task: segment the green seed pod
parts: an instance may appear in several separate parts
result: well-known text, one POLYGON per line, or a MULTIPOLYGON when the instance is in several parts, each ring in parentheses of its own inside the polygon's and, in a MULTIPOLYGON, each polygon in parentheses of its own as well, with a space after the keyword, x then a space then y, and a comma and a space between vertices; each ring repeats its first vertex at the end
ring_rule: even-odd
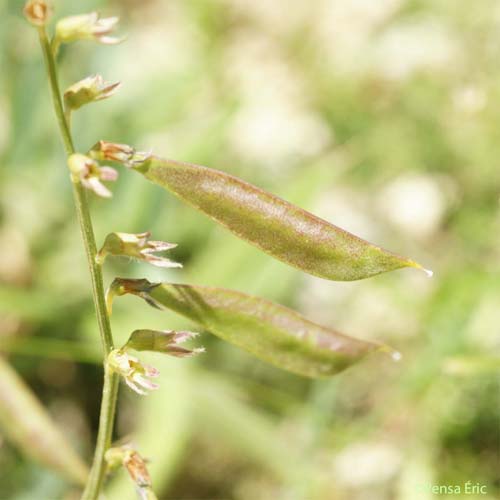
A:
POLYGON ((201 166, 151 156, 143 162, 130 165, 151 181, 172 192, 231 231, 237 236, 290 265, 316 276, 331 280, 348 281, 363 279, 385 272, 407 267, 423 269, 421 265, 407 258, 399 256, 370 243, 276 196, 226 173, 201 166))
POLYGON ((154 307, 172 310, 188 318, 218 337, 243 349, 262 359, 283 369, 302 375, 312 377, 325 377, 334 375, 358 361, 371 352, 378 351, 393 352, 393 357, 398 356, 389 347, 352 338, 312 322, 290 309, 263 299, 232 290, 220 288, 179 284, 159 283, 151 283, 146 280, 123 279, 117 278, 113 283, 108 294, 109 301, 115 296, 130 293, 141 297, 154 307))

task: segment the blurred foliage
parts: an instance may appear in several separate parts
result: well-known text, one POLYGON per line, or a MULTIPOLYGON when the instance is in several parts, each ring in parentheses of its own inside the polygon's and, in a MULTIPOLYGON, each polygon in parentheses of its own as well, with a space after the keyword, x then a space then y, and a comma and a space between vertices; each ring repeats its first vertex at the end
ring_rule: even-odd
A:
MULTIPOLYGON (((108 283, 115 275, 227 286, 293 306, 312 319, 363 339, 388 342, 404 354, 399 364, 377 355, 331 380, 315 382, 287 374, 207 335, 201 338, 208 352, 195 360, 165 360, 152 353, 150 361, 161 370, 162 389, 142 399, 124 390, 121 394, 117 438, 130 433, 143 456, 150 457, 153 483, 161 499, 424 499, 434 497, 427 485, 477 483, 488 485, 485 499, 499 498, 500 395, 497 365, 491 358, 500 345, 500 242, 500 171, 496 157, 500 134, 500 6, 493 0, 477 2, 434 0, 317 0, 169 0, 83 1, 77 3, 54 1, 58 17, 98 9, 105 15, 120 14, 128 41, 115 48, 83 43, 62 49, 60 74, 65 85, 99 71, 107 81, 123 80, 123 90, 111 100, 82 109, 73 119, 77 145, 83 152, 100 139, 133 144, 136 148, 225 170, 272 191, 365 238, 420 261, 435 271, 433 280, 409 270, 354 283, 332 283, 304 275, 256 251, 133 173, 122 171, 112 201, 92 200, 98 242, 110 231, 138 232, 150 229, 156 239, 179 243, 172 257, 184 263, 184 270, 155 270, 144 265, 115 261, 105 269, 108 283)), ((43 402, 66 437, 89 460, 95 439, 101 388, 99 344, 82 245, 36 37, 20 15, 23 0, 0 0, 0 287, 0 342, 2 351, 43 402)), ((0 446, 0 497, 18 500, 74 498, 76 492, 61 478, 24 458, 6 439, 0 446)), ((125 340, 134 328, 189 328, 180 317, 158 313, 127 297, 117 301, 112 320, 117 343, 125 340)), ((108 499, 133 499, 133 489, 124 471, 109 484, 108 499)))

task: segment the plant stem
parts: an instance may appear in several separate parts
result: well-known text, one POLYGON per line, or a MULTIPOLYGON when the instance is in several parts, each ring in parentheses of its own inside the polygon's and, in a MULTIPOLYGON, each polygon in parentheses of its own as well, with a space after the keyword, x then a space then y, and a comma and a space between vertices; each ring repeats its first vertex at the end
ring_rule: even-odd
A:
MULTIPOLYGON (((104 379, 98 435, 94 458, 89 478, 82 499, 87 500, 96 500, 102 485, 105 469, 104 454, 110 446, 113 428, 119 382, 118 376, 110 371, 106 365, 107 356, 114 347, 109 318, 106 308, 104 289, 101 268, 96 259, 97 250, 91 218, 86 193, 80 182, 73 182, 73 194, 78 218, 87 258, 92 284, 93 297, 104 354, 104 379)), ((53 100, 54 107, 66 153, 68 157, 76 152, 63 107, 54 57, 44 27, 40 27, 38 31, 53 100)))
POLYGON ((104 365, 104 379, 98 433, 93 462, 89 477, 84 491, 82 495, 82 500, 96 500, 101 489, 106 469, 105 454, 111 444, 119 382, 118 376, 109 369, 106 363, 104 365))

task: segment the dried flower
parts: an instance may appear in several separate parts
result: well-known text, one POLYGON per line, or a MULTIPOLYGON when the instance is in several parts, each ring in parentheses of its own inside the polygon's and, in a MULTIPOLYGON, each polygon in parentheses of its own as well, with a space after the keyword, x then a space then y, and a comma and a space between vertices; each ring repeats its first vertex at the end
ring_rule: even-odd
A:
MULTIPOLYGON (((133 293, 140 296, 143 293, 148 291, 154 284, 145 279, 135 279, 115 278, 115 279, 108 288, 106 295, 106 304, 108 315, 111 315, 112 311, 112 305, 115 297, 124 295, 128 293, 133 293)), ((154 306, 156 304, 150 304, 154 306)))
POLYGON ((162 353, 177 357, 189 357, 206 351, 203 347, 191 350, 179 345, 186 341, 196 337, 198 333, 187 331, 182 331, 166 330, 162 331, 142 329, 143 330, 135 330, 131 335, 125 347, 139 351, 153 351, 162 353))
POLYGON ((101 18, 97 12, 92 13, 62 18, 56 25, 55 40, 56 46, 62 43, 67 43, 78 40, 94 40, 100 43, 107 44, 116 44, 122 42, 123 38, 114 37, 109 35, 115 28, 119 20, 118 17, 101 18))
POLYGON ((121 256, 125 256, 144 261, 156 266, 166 268, 179 268, 183 266, 180 263, 174 262, 166 258, 155 255, 153 253, 169 250, 176 247, 178 245, 161 241, 151 241, 147 239, 151 236, 150 232, 139 233, 135 234, 115 232, 108 234, 102 247, 97 256, 98 262, 102 263, 105 259, 107 255, 121 256))
POLYGON ((131 355, 123 348, 112 350, 108 356, 107 361, 109 368, 123 377, 126 383, 132 390, 141 395, 146 395, 148 390, 156 390, 159 386, 148 379, 157 377, 159 373, 157 369, 151 366, 141 363, 139 359, 131 355))
POLYGON ((137 451, 128 449, 123 460, 123 463, 129 474, 132 479, 136 485, 142 488, 147 487, 151 487, 151 479, 144 460, 142 458, 137 451))
POLYGON ((90 155, 97 160, 104 160, 115 161, 121 163, 128 163, 132 159, 135 151, 130 145, 100 141, 90 150, 90 155))
POLYGON ((105 459, 110 470, 116 469, 117 467, 122 466, 126 469, 130 477, 136 486, 141 499, 148 500, 157 499, 152 490, 152 484, 150 475, 147 469, 147 461, 134 449, 129 445, 125 445, 118 447, 113 447, 108 449, 105 454, 105 459))
POLYGON ((26 3, 23 11, 25 16, 31 24, 40 27, 45 25, 47 21, 51 14, 52 9, 50 7, 45 1, 41 0, 31 0, 26 3))
POLYGON ((128 167, 134 166, 143 163, 151 157, 151 152, 139 152, 130 146, 125 144, 113 143, 101 140, 90 150, 89 155, 96 160, 116 161, 128 167))
POLYGON ((64 93, 64 101, 67 109, 74 110, 79 108, 89 103, 102 100, 111 97, 117 91, 121 84, 120 82, 113 83, 105 82, 101 75, 93 75, 95 76, 90 76, 70 86, 64 93))
POLYGON ((97 195, 108 199, 112 194, 101 181, 116 181, 118 174, 116 170, 107 166, 99 166, 96 161, 82 154, 73 154, 68 159, 68 163, 72 176, 73 182, 81 182, 84 187, 92 191, 97 195))

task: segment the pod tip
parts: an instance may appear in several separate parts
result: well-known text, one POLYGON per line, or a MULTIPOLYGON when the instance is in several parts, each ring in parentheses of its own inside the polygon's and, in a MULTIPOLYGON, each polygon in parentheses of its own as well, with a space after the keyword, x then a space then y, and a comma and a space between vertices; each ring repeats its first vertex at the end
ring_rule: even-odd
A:
POLYGON ((433 271, 428 269, 422 268, 422 270, 426 273, 429 278, 432 278, 434 273, 433 272, 433 271))
POLYGON ((386 345, 381 345, 379 351, 388 354, 394 362, 399 362, 402 358, 402 354, 398 351, 386 345))
POLYGON ((399 352, 394 350, 394 351, 391 352, 390 355, 393 361, 398 362, 402 359, 402 354, 399 352))
POLYGON ((408 265, 417 269, 421 270, 426 273, 426 274, 429 278, 433 277, 433 273, 434 274, 432 270, 424 268, 422 265, 414 261, 410 260, 409 262, 408 260, 408 265))

